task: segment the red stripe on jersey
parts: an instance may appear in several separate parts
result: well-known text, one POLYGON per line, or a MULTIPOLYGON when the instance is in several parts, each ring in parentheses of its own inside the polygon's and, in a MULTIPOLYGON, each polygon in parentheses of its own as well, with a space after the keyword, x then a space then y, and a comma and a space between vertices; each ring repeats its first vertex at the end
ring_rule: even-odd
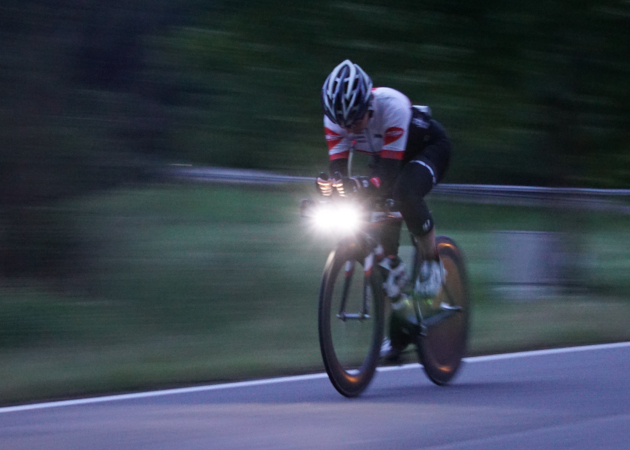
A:
POLYGON ((400 151, 382 150, 380 153, 381 157, 387 159, 403 160, 404 155, 404 151, 400 151))
POLYGON ((329 150, 333 149, 342 139, 342 136, 326 127, 325 128, 325 138, 326 138, 329 150))
POLYGON ((350 152, 348 151, 344 151, 346 152, 342 152, 333 154, 329 154, 329 159, 330 161, 340 159, 349 159, 349 156, 350 152))
POLYGON ((402 128, 396 127, 391 127, 386 130, 386 132, 385 130, 383 146, 393 143, 404 135, 404 131, 402 128))

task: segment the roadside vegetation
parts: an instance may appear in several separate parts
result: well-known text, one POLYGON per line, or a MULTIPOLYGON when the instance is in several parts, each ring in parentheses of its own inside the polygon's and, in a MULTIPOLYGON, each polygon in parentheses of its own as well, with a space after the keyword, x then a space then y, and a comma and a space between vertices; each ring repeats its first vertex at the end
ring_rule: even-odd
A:
MULTIPOLYGON (((317 338, 316 313, 320 274, 332 243, 313 233, 299 220, 298 201, 312 193, 306 186, 263 187, 175 184, 133 189, 121 189, 56 205, 70 212, 81 244, 77 251, 91 253, 90 261, 70 283, 53 286, 26 279, 4 284, 0 290, 0 364, 3 382, 0 388, 0 403, 9 403, 33 400, 310 372, 323 371, 317 338)), ((495 282, 497 267, 493 244, 496 230, 549 230, 558 214, 537 208, 478 205, 432 201, 440 232, 451 235, 465 250, 472 280, 474 305, 470 355, 630 339, 630 304, 625 296, 630 280, 627 274, 628 220, 625 216, 585 220, 584 245, 590 260, 596 260, 595 271, 578 288, 520 302, 506 298, 495 282)))

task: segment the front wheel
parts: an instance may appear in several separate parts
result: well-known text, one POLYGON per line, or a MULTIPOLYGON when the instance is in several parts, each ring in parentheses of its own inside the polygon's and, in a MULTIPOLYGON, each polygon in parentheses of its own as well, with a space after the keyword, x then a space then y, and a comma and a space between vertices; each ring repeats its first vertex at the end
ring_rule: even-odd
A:
POLYGON ((320 291, 318 323, 320 346, 324 364, 331 382, 338 392, 347 397, 359 396, 367 387, 373 378, 378 362, 384 327, 384 302, 381 277, 372 266, 371 257, 365 258, 365 254, 353 245, 341 246, 330 254, 324 272, 320 291))
POLYGON ((422 332, 418 337, 417 347, 419 359, 429 379, 439 385, 445 385, 455 376, 465 355, 467 346, 469 316, 470 312, 469 299, 469 288, 464 259, 460 250, 450 238, 443 236, 437 236, 436 241, 439 254, 447 273, 445 282, 437 296, 430 300, 421 300, 420 307, 423 325, 422 332))

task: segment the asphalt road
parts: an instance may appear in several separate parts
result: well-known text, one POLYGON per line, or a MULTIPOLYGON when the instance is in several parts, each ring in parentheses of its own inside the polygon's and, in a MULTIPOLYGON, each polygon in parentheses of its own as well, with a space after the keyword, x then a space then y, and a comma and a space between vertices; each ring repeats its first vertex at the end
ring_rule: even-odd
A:
POLYGON ((347 400, 337 393, 323 374, 112 397, 5 408, 0 408, 0 450, 145 449, 157 450, 236 449, 525 449, 630 449, 630 342, 611 345, 468 359, 459 377, 449 387, 439 387, 430 383, 417 364, 379 372, 370 388, 359 399, 347 400))

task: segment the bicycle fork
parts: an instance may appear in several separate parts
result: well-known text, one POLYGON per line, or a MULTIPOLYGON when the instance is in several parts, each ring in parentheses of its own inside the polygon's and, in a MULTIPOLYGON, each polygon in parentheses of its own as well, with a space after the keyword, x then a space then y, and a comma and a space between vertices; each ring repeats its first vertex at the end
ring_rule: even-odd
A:
POLYGON ((372 252, 365 258, 364 265, 364 275, 363 290, 361 310, 356 313, 350 313, 346 312, 346 306, 350 289, 355 272, 356 262, 352 260, 346 260, 344 272, 344 283, 342 293, 342 298, 339 313, 335 316, 343 321, 352 320, 366 320, 371 318, 369 301, 370 297, 370 280, 374 259, 374 253, 372 252))

